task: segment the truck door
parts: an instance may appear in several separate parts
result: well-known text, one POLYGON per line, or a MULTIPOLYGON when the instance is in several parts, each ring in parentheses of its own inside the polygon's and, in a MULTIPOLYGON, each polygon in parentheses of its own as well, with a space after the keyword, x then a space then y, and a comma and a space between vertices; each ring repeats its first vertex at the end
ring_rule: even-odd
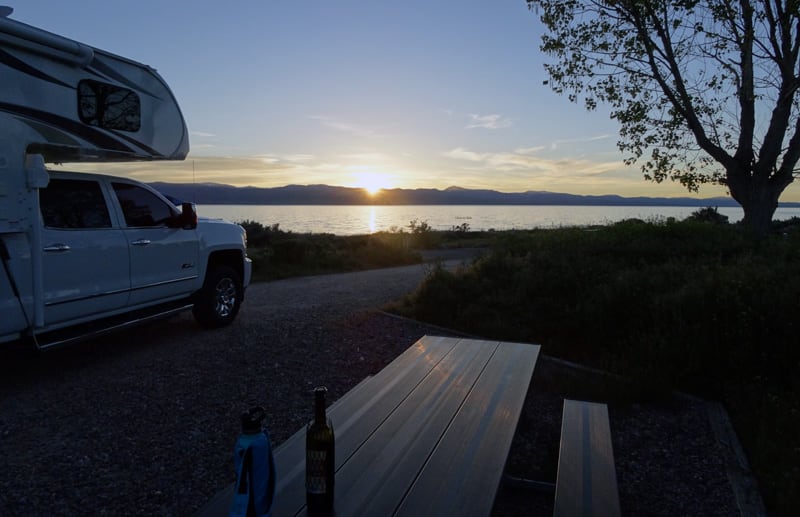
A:
POLYGON ((121 207, 125 222, 124 232, 128 243, 131 268, 131 296, 129 301, 131 305, 178 298, 192 294, 197 287, 199 245, 196 230, 171 227, 167 224, 179 213, 174 207, 149 190, 139 185, 122 182, 112 182, 112 186, 121 207))
POLYGON ((39 190, 42 221, 44 316, 46 325, 93 315, 124 307, 127 303, 129 292, 129 262, 127 241, 121 229, 113 227, 107 204, 99 182, 91 180, 51 179, 47 187, 39 190))

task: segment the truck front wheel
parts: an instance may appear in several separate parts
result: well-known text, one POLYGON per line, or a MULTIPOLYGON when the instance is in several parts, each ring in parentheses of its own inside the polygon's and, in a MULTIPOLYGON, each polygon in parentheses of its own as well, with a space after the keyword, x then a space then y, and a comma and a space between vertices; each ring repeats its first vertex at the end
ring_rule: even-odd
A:
POLYGON ((242 302, 244 291, 240 275, 233 269, 227 266, 216 266, 208 272, 202 289, 196 293, 193 309, 193 315, 200 324, 208 328, 218 328, 228 325, 234 320, 242 302))

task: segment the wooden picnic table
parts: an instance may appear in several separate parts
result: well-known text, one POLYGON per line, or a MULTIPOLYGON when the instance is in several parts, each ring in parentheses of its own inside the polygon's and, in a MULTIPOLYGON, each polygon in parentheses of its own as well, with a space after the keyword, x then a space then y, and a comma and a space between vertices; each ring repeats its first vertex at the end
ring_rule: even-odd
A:
MULTIPOLYGON (((364 380, 330 407, 328 413, 333 422, 336 439, 335 513, 339 516, 362 515, 486 515, 490 514, 540 349, 539 345, 425 336, 375 375, 364 380)), ((305 515, 305 431, 304 427, 274 451, 277 480, 273 516, 305 515)), ((232 484, 212 499, 199 515, 227 515, 233 492, 232 484)))

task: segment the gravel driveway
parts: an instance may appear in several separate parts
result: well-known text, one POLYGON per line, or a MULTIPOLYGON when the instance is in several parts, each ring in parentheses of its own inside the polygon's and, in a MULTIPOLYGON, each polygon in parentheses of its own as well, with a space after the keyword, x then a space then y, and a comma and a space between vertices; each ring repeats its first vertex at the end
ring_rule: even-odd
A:
MULTIPOLYGON (((230 327, 214 331, 201 330, 188 314, 44 354, 0 350, 0 515, 191 515, 233 479, 232 450, 239 431, 238 414, 252 404, 264 405, 272 441, 278 445, 311 418, 313 386, 325 384, 332 402, 369 374, 374 374, 424 334, 448 335, 442 330, 379 313, 373 310, 412 291, 425 276, 429 264, 355 273, 308 277, 251 285, 239 317, 230 327)), ((736 505, 725 474, 725 460, 714 440, 702 404, 686 400, 663 409, 634 406, 611 410, 623 510, 631 514, 675 515, 680 514, 736 514, 736 505)), ((559 365, 540 360, 509 461, 511 474, 552 480, 557 453, 561 394, 559 365)), ((550 511, 552 495, 502 490, 494 514, 521 515, 550 511)), ((457 258, 446 263, 451 267, 462 261, 457 258)))
POLYGON ((375 373, 425 333, 423 327, 388 318, 386 323, 376 324, 369 311, 414 290, 431 266, 427 264, 354 273, 299 278, 251 285, 238 319, 228 328, 212 331, 202 330, 189 314, 42 354, 0 349, 0 515, 190 515, 233 478, 232 449, 239 431, 239 413, 254 403, 267 407, 267 424, 274 442, 281 443, 309 419, 312 408, 310 390, 321 383, 328 386, 333 401, 366 376, 375 373))

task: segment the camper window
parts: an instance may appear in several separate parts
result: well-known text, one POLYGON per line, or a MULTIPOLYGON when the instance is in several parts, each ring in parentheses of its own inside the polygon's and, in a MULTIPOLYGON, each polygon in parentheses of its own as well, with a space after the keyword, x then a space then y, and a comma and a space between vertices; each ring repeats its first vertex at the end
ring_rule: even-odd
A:
POLYGON ((78 86, 78 110, 81 121, 87 124, 108 129, 136 132, 141 128, 141 112, 140 99, 134 91, 114 85, 91 80, 81 80, 78 86))

